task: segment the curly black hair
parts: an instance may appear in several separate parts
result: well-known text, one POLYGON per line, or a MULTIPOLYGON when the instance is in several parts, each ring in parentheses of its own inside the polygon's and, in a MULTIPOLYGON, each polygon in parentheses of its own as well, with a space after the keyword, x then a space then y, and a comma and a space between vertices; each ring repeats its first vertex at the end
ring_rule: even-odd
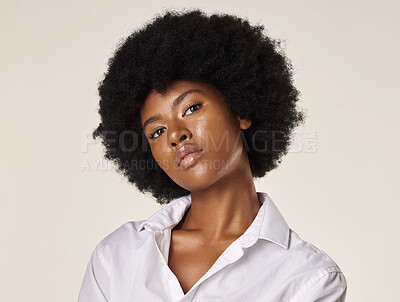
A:
POLYGON ((185 11, 167 11, 162 15, 156 15, 153 20, 121 41, 108 63, 108 69, 98 87, 100 99, 98 111, 101 117, 101 122, 93 133, 93 138, 101 137, 105 150, 105 158, 116 163, 117 171, 121 173, 143 193, 150 192, 160 204, 165 204, 176 198, 189 194, 190 192, 176 184, 161 168, 153 157, 141 124, 140 109, 149 92, 154 89, 162 95, 175 80, 199 81, 215 85, 234 114, 244 119, 252 120, 251 126, 242 133, 248 156, 253 178, 260 178, 280 164, 282 156, 287 154, 291 139, 292 130, 305 120, 305 112, 295 106, 300 94, 293 84, 292 65, 283 52, 279 40, 272 39, 263 33, 264 25, 250 25, 248 21, 232 15, 220 14, 207 15, 199 9, 185 11))

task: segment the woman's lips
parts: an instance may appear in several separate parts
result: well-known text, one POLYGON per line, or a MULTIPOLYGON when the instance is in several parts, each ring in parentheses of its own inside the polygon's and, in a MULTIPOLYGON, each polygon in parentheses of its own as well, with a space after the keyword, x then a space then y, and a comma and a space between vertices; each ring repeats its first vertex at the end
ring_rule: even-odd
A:
POLYGON ((177 150, 175 154, 175 161, 178 168, 180 165, 181 160, 186 156, 191 153, 198 152, 202 151, 203 149, 192 144, 188 144, 184 145, 177 150))
POLYGON ((181 163, 180 161, 180 166, 182 169, 186 169, 190 167, 195 164, 198 160, 198 158, 204 153, 203 149, 202 151, 198 151, 190 153, 191 154, 186 155, 186 157, 182 159, 181 163))

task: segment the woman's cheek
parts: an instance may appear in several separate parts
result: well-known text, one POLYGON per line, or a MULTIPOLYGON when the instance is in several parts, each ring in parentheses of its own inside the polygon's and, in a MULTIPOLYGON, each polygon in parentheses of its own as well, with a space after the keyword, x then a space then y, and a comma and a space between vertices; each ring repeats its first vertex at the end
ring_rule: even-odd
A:
MULTIPOLYGON (((162 170, 168 174, 168 172, 172 169, 174 169, 174 159, 173 161, 174 154, 169 151, 169 152, 161 150, 162 151, 152 151, 153 156, 158 165, 160 166, 162 170), (168 155, 170 156, 165 156, 168 155)), ((153 150, 155 149, 154 147, 153 150)))

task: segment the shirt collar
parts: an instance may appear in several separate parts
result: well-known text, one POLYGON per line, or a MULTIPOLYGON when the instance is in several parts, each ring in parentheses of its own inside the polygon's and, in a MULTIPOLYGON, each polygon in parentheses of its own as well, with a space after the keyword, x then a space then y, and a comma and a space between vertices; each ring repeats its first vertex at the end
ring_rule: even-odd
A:
MULTIPOLYGON (((270 241, 286 249, 288 248, 289 242, 289 229, 288 225, 268 194, 264 192, 256 192, 261 206, 255 218, 252 223, 242 236, 242 247, 249 247, 255 243, 259 238, 270 241)), ((167 228, 175 226, 183 217, 187 209, 191 203, 191 194, 190 194, 175 199, 152 215, 148 219, 141 222, 138 229, 139 232, 145 229, 152 231, 161 231, 167 228)))

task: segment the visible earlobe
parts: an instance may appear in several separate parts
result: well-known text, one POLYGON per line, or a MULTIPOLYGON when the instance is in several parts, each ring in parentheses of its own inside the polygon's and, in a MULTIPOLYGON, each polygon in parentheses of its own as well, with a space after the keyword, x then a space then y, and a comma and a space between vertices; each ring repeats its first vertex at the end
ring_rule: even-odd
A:
POLYGON ((237 117, 239 122, 239 125, 241 130, 245 130, 249 128, 251 126, 252 122, 252 121, 244 119, 242 119, 239 117, 237 117))

